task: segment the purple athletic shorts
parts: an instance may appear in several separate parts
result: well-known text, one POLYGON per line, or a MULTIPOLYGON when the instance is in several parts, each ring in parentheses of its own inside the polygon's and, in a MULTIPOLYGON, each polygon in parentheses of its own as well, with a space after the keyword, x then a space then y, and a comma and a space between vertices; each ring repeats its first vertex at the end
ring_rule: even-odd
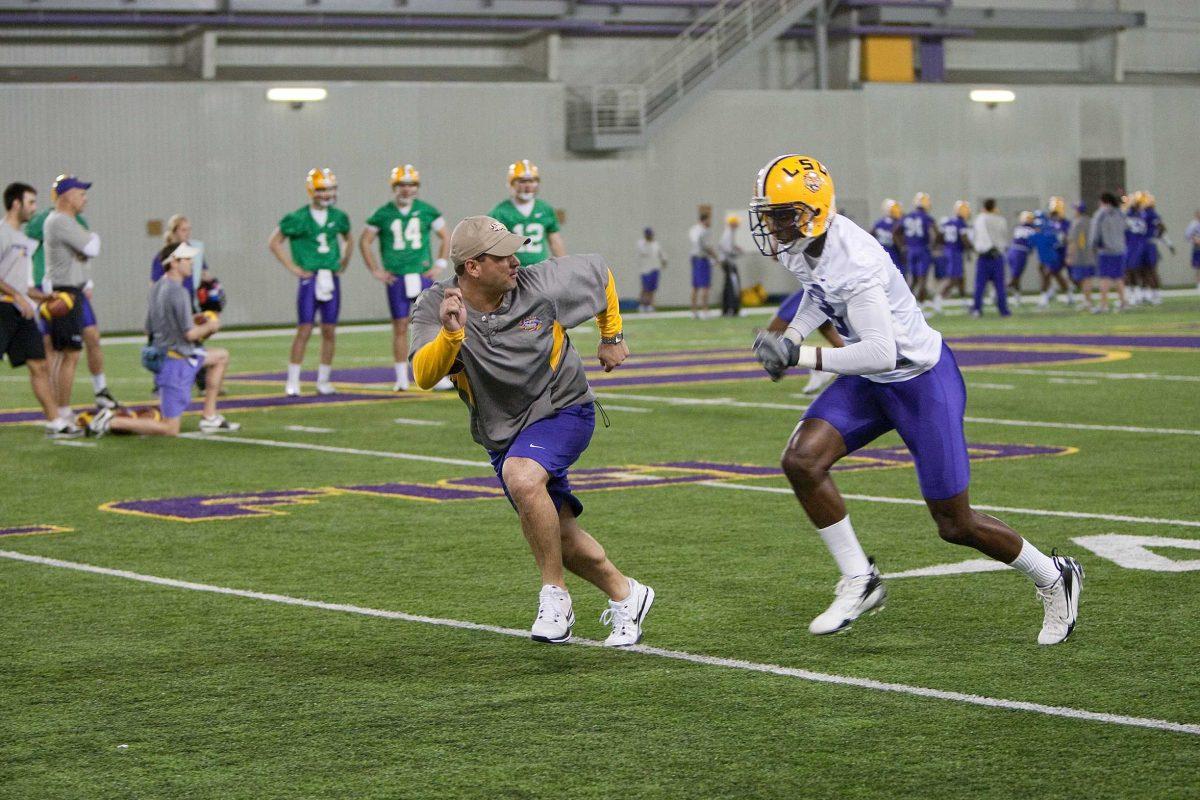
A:
POLYGON ((922 277, 928 273, 931 265, 931 255, 929 250, 923 248, 911 247, 906 252, 906 259, 907 273, 915 277, 922 277))
POLYGON ((691 256, 692 278, 692 288, 709 288, 711 285, 711 263, 708 258, 699 256, 691 256))
POLYGON ((160 402, 160 409, 164 419, 180 418, 191 402, 191 391, 198 373, 204 362, 204 357, 202 353, 189 357, 182 357, 170 353, 163 363, 162 369, 157 373, 156 380, 160 402))
MULTIPOLYGON (((406 290, 404 276, 399 274, 396 281, 386 287, 386 293, 391 319, 395 320, 406 319, 410 316, 412 305, 416 298, 408 299, 406 290)), ((422 292, 432 285, 432 281, 422 276, 421 281, 422 292)))
POLYGON ((913 457, 922 494, 927 500, 941 500, 955 496, 968 488, 970 474, 968 453, 963 426, 966 398, 965 385, 952 352, 944 342, 939 360, 932 369, 905 381, 890 383, 877 383, 860 376, 842 375, 823 391, 804 414, 804 419, 815 418, 825 420, 841 433, 849 455, 889 431, 897 431, 913 457))
POLYGON ((313 324, 319 312, 322 324, 337 325, 340 307, 340 280, 338 276, 334 275, 334 287, 331 299, 324 301, 318 301, 316 297, 316 272, 310 277, 299 280, 297 299, 297 306, 298 324, 313 324))
POLYGON ((590 442, 595 426, 594 403, 586 402, 564 408, 555 414, 532 423, 522 430, 505 450, 488 451, 494 469, 511 504, 512 500, 503 478, 503 464, 506 459, 513 456, 532 459, 545 468, 550 477, 546 488, 557 510, 566 502, 577 517, 582 513, 583 504, 571 491, 568 470, 584 452, 590 442))

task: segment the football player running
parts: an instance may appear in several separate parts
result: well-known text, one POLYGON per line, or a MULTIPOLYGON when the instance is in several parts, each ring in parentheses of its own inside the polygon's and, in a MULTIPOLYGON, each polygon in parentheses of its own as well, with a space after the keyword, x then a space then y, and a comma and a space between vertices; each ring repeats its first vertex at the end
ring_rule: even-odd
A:
POLYGON ((285 216, 271 235, 268 244, 270 251, 285 268, 299 279, 297 299, 298 325, 291 347, 285 390, 288 396, 299 396, 302 362, 317 314, 321 317, 321 348, 318 372, 317 393, 324 395, 334 394, 335 390, 331 382, 331 371, 336 339, 336 328, 340 307, 340 273, 346 269, 352 254, 349 216, 335 206, 337 198, 337 179, 329 168, 309 170, 306 180, 310 203, 285 216), (285 241, 291 246, 285 249, 285 241))
POLYGON ((538 167, 526 158, 509 165, 507 175, 510 197, 497 204, 488 215, 500 221, 515 235, 526 237, 529 241, 519 249, 516 254, 522 268, 555 257, 561 257, 567 254, 556 212, 550 204, 537 197, 540 190, 540 175, 538 167))
POLYGON ((814 158, 788 154, 771 160, 759 173, 750 210, 753 236, 763 255, 775 258, 803 284, 806 294, 784 336, 760 332, 753 349, 772 379, 780 379, 789 367, 818 368, 842 375, 808 408, 782 454, 782 466, 801 505, 827 545, 841 573, 832 605, 809 624, 811 634, 830 634, 847 629, 860 615, 881 608, 887 596, 881 574, 857 540, 843 499, 829 474, 833 464, 891 430, 897 431, 912 454, 921 490, 942 539, 972 547, 1024 573, 1034 582, 1045 607, 1039 644, 1064 642, 1075 626, 1083 571, 1075 559, 1045 555, 1002 522, 972 509, 968 498, 969 462, 964 432, 965 386, 954 357, 938 332, 929 326, 886 252, 871 235, 837 213, 833 181, 827 168, 814 158), (825 320, 831 320, 847 344, 842 348, 819 348, 803 342, 825 320))
MULTIPOLYGON (((448 264, 449 242, 444 219, 438 209, 417 197, 420 186, 420 173, 412 164, 405 164, 391 170, 390 183, 394 198, 377 209, 368 220, 359 238, 360 251, 369 270, 375 278, 384 284, 392 322, 395 377, 394 391, 408 391, 410 382, 407 360, 408 329, 412 302, 448 264), (433 233, 439 238, 437 259, 431 263, 430 256, 433 233), (382 268, 371 247, 378 239, 382 268)), ((451 389, 451 384, 446 380, 436 388, 451 389)))

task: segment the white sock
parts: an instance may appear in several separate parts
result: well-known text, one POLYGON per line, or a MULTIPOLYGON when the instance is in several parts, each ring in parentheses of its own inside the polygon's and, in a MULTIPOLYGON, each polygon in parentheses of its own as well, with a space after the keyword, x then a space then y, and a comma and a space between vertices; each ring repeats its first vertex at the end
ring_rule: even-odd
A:
POLYGON ((94 393, 98 393, 106 389, 106 377, 104 373, 98 373, 91 376, 94 393))
POLYGON ((331 376, 331 365, 325 364, 319 364, 318 369, 318 383, 329 383, 331 376))
POLYGON ((1043 588, 1052 584, 1061 576, 1052 559, 1044 554, 1026 540, 1022 539, 1022 549, 1011 565, 1015 569, 1020 571, 1034 581, 1035 585, 1043 588))
POLYGON ((290 385, 298 385, 300 381, 302 365, 289 363, 287 369, 287 383, 290 385))
POLYGON ((73 414, 71 406, 64 406, 58 408, 58 419, 69 422, 73 422, 73 414))
POLYGON ((848 516, 828 527, 817 530, 833 556, 843 576, 848 577, 867 574, 872 570, 866 555, 857 539, 848 516))
POLYGON ((406 362, 396 362, 394 365, 397 384, 403 389, 409 388, 409 378, 407 366, 406 362))

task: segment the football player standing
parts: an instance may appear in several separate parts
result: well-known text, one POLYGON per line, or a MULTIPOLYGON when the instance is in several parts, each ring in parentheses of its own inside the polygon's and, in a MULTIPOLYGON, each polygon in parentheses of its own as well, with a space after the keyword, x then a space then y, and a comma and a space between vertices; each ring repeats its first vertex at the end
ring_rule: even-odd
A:
POLYGON ((283 267, 299 279, 297 299, 298 325, 291 347, 285 390, 288 396, 299 396, 302 363, 316 316, 321 315, 321 348, 316 391, 323 395, 333 394, 335 390, 330 379, 336 340, 336 329, 340 307, 340 274, 346 269, 352 254, 350 242, 350 221, 347 214, 335 206, 337 199, 337 179, 329 168, 309 170, 306 181, 310 203, 283 217, 271 236, 267 246, 283 267))
POLYGON ((538 167, 526 158, 509 165, 507 175, 510 197, 497 204, 488 215, 498 220, 516 235, 525 237, 529 240, 516 254, 522 266, 527 266, 552 258, 566 255, 565 244, 561 235, 557 214, 552 206, 537 196, 540 190, 540 175, 538 167))
POLYGON ((954 356, 937 331, 930 327, 885 251, 871 235, 837 213, 833 181, 829 170, 815 158, 786 154, 771 160, 759 173, 750 211, 755 241, 763 254, 776 259, 802 283, 806 294, 784 336, 761 332, 753 348, 770 377, 777 380, 792 366, 822 369, 841 375, 808 408, 784 450, 781 464, 801 505, 829 549, 841 573, 833 603, 808 626, 812 634, 831 634, 848 628, 859 616, 883 606, 886 594, 881 573, 859 544, 842 497, 829 473, 835 463, 889 431, 897 430, 913 458, 920 487, 940 536, 948 542, 969 546, 1022 572, 1034 582, 1045 609, 1039 644, 1063 642, 1075 627, 1083 570, 1072 558, 1045 555, 998 519, 973 510, 968 496, 969 458, 964 433, 965 385, 954 356), (843 348, 811 347, 803 342, 824 320, 831 320, 847 343, 843 348))
POLYGON ((917 296, 918 304, 927 301, 927 276, 932 263, 931 249, 936 233, 936 222, 929 213, 931 205, 930 196, 924 192, 918 192, 914 197, 912 210, 901 218, 905 251, 906 270, 911 291, 917 296))
POLYGON ((1019 306, 1021 301, 1021 292, 1020 285, 1021 277, 1026 267, 1031 246, 1031 240, 1035 232, 1033 225, 1035 218, 1032 211, 1022 211, 1018 218, 1018 223, 1013 229, 1011 242, 1005 256, 1010 278, 1008 286, 1009 294, 1015 306, 1019 306))
POLYGON ((957 200, 954 206, 954 214, 941 220, 939 224, 941 237, 944 248, 944 273, 936 276, 940 281, 933 300, 935 313, 942 312, 943 300, 952 288, 957 288, 959 298, 965 297, 964 272, 964 259, 971 246, 971 228, 968 223, 971 213, 970 204, 965 200, 957 200))
POLYGON ((899 244, 901 240, 897 233, 903 213, 901 205, 895 200, 890 198, 884 200, 882 204, 883 215, 874 223, 871 232, 890 256, 897 269, 903 270, 899 244))
POLYGON ((385 285, 393 335, 392 345, 395 376, 394 392, 408 390, 410 383, 407 358, 408 329, 411 305, 416 298, 448 264, 449 242, 444 219, 437 208, 417 197, 420 186, 420 173, 412 164, 404 164, 393 169, 389 178, 394 198, 380 207, 369 217, 359 239, 360 251, 371 274, 385 285), (435 233, 439 241, 437 259, 431 262, 431 246, 435 233), (377 239, 379 243, 380 260, 371 249, 377 239))

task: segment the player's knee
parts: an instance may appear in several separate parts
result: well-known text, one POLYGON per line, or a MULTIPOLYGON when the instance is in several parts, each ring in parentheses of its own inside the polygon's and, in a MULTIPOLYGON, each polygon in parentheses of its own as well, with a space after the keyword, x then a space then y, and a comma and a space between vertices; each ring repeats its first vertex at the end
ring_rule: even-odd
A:
POLYGON ((785 474, 794 485, 814 486, 822 482, 828 473, 824 458, 817 452, 811 448, 800 445, 791 447, 784 451, 781 460, 781 465, 785 474))
POLYGON ((506 460, 502 469, 502 473, 505 485, 515 500, 520 501, 540 493, 544 493, 548 475, 537 462, 524 458, 512 458, 506 460))
POLYGON ((964 519, 956 516, 942 515, 935 515, 934 518, 937 525, 939 536, 948 543, 965 546, 972 546, 976 539, 975 528, 970 519, 964 519))

